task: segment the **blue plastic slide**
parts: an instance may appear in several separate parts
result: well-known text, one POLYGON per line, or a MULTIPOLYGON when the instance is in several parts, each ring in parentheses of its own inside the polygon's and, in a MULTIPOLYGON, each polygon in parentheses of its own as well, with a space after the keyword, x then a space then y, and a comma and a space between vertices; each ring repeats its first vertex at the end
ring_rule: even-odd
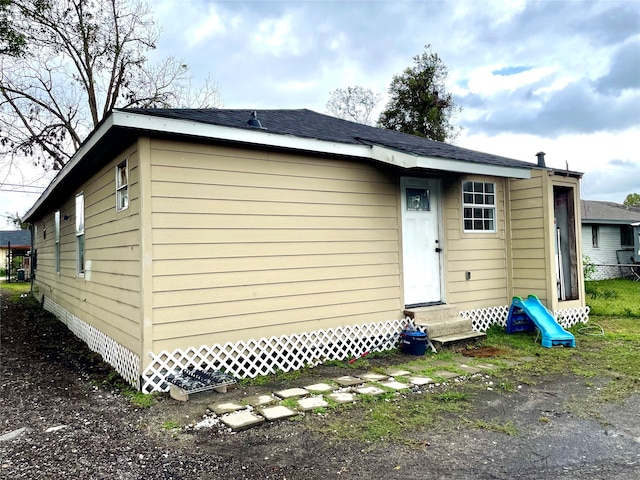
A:
POLYGON ((519 297, 513 297, 507 320, 507 333, 514 333, 520 331, 530 331, 534 329, 534 324, 540 331, 542 335, 542 346, 548 348, 555 346, 575 347, 575 339, 574 335, 568 332, 561 327, 546 308, 535 295, 529 295, 526 301, 519 297))

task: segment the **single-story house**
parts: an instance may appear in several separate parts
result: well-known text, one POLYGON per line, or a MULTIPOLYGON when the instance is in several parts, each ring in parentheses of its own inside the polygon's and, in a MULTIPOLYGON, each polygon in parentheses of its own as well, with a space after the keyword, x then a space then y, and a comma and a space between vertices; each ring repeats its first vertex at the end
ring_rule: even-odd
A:
POLYGON ((620 278, 629 274, 629 269, 617 265, 640 262, 638 227, 632 225, 640 221, 640 207, 632 207, 612 202, 581 200, 581 213, 583 253, 596 268, 592 276, 594 280, 613 278, 620 278))
POLYGON ((505 320, 512 297, 534 294, 565 322, 585 321, 589 309, 585 307, 580 238, 580 173, 545 168, 543 153, 532 163, 475 151, 397 132, 358 124, 305 110, 159 109, 115 109, 101 123, 28 212, 25 219, 32 224, 38 261, 32 289, 52 311, 141 391, 167 390, 166 373, 185 367, 217 367, 244 378, 390 347, 410 316, 421 318, 450 305, 478 331, 505 320))
POLYGON ((30 268, 30 260, 29 253, 31 249, 31 230, 7 230, 5 231, 0 231, 0 256, 3 260, 2 267, 5 279, 13 281, 18 280, 29 280, 30 268))

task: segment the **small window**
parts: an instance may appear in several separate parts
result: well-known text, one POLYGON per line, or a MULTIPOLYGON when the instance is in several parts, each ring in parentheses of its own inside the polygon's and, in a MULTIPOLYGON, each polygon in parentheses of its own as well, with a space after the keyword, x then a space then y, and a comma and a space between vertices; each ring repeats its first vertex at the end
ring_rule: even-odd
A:
POLYGON ((463 184, 463 223, 465 232, 496 232, 496 214, 495 183, 490 183, 465 181, 463 184))
POLYGON ((80 276, 84 276, 85 270, 85 249, 84 226, 84 196, 82 192, 76 196, 75 211, 76 216, 75 220, 76 230, 76 246, 77 274, 80 276))
POLYGON ((55 272, 58 273, 60 272, 60 212, 59 210, 55 212, 54 220, 55 226, 55 253, 54 251, 55 272))
POLYGON ((599 232, 599 227, 596 225, 592 225, 592 244, 593 248, 598 248, 599 244, 599 240, 598 236, 599 232))
POLYGON ((124 210, 128 208, 128 162, 129 161, 125 160, 116 167, 116 207, 117 211, 124 210))
POLYGON ((634 242, 633 241, 633 228, 629 225, 624 225, 620 227, 620 238, 621 238, 620 242, 622 247, 633 247, 634 242))
POLYGON ((430 211, 430 189, 410 188, 406 188, 406 211, 430 211))

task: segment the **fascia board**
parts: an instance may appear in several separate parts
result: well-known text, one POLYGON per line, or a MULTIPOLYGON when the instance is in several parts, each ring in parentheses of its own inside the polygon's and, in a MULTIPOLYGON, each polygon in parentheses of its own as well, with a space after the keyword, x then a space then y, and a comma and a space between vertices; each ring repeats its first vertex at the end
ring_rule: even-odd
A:
POLYGON ((525 168, 510 167, 484 164, 480 164, 451 159, 413 155, 378 146, 373 146, 372 150, 373 158, 379 161, 404 168, 419 168, 450 172, 487 175, 493 176, 526 179, 530 179, 530 170, 525 168))
POLYGON ((43 204, 50 194, 57 186, 76 166, 85 156, 113 126, 113 116, 109 115, 99 127, 76 152, 71 159, 63 168, 47 187, 31 208, 25 215, 25 219, 29 219, 32 214, 43 204))
POLYGON ((371 147, 364 145, 353 145, 336 142, 329 142, 316 139, 296 137, 291 135, 276 134, 261 129, 237 128, 215 125, 180 119, 170 119, 138 114, 130 112, 113 111, 115 125, 123 127, 206 138, 258 145, 346 156, 371 158, 371 147))

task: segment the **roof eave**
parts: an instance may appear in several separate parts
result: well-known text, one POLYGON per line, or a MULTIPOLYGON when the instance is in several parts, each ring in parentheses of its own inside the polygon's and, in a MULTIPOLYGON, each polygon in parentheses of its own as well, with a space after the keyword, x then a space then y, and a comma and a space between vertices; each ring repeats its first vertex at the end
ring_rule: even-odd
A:
POLYGON ((41 208, 51 194, 91 151, 112 129, 117 127, 142 131, 179 135, 293 150, 373 160, 407 169, 415 168, 472 174, 481 174, 517 178, 530 178, 530 169, 493 165, 443 158, 414 155, 379 146, 351 144, 279 134, 251 128, 239 128, 208 124, 193 121, 146 115, 120 110, 113 110, 81 146, 68 163, 53 180, 26 214, 24 219, 29 222, 32 216, 41 208))

